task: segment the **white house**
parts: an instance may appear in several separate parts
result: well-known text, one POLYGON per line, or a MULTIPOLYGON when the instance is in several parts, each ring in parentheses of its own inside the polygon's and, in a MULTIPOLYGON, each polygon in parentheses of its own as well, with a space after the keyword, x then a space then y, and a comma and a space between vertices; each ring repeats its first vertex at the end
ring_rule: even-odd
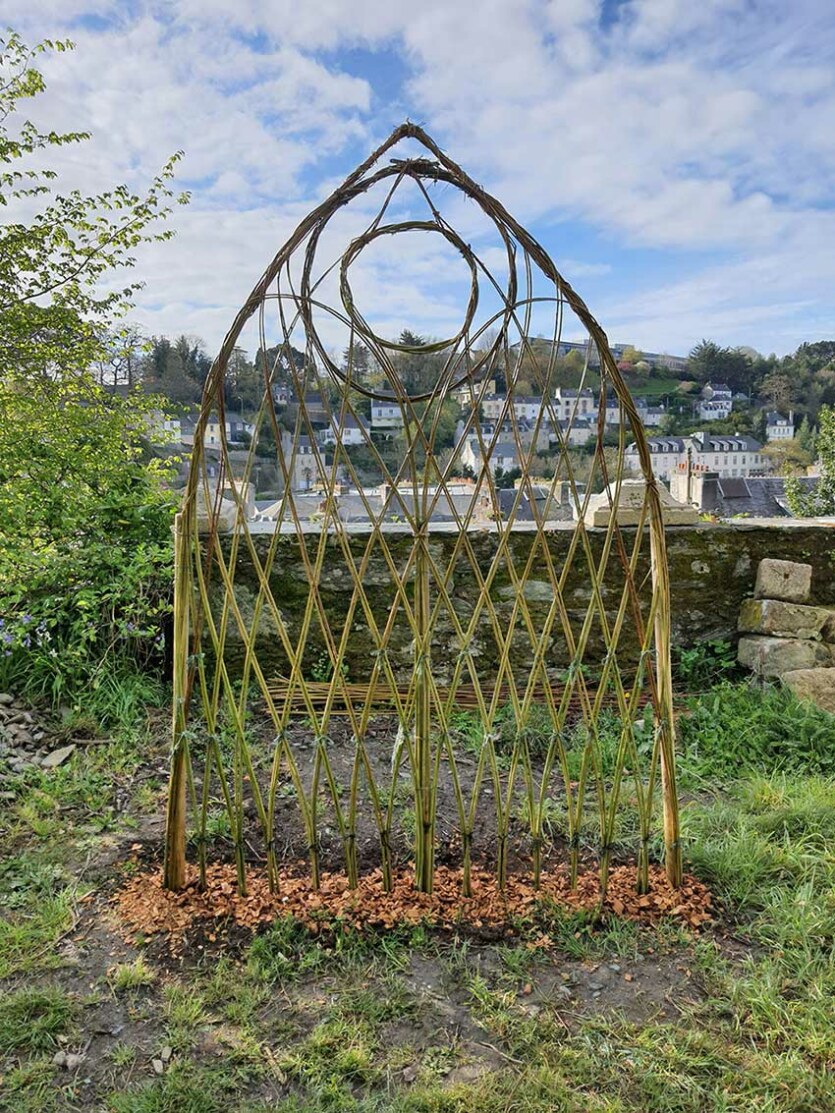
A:
MULTIPOLYGON (((252 435, 255 427, 240 415, 235 413, 226 413, 224 423, 225 440, 230 446, 244 444, 252 435)), ((203 441, 206 448, 220 448, 223 442, 222 429, 217 413, 211 413, 205 428, 203 441)))
POLYGON ((489 466, 491 473, 495 476, 498 471, 507 472, 519 466, 515 442, 509 440, 499 439, 491 449, 489 442, 485 442, 483 454, 481 445, 475 435, 465 439, 461 451, 460 458, 462 465, 470 468, 476 474, 482 471, 485 463, 484 453, 489 454, 489 466))
POLYGON ((319 470, 315 453, 309 436, 300 434, 294 444, 294 434, 284 429, 282 436, 282 452, 289 468, 292 466, 291 483, 292 490, 299 492, 309 491, 316 485, 319 479, 319 470))
POLYGON ((733 395, 731 389, 724 383, 713 384, 709 382, 703 388, 698 406, 699 419, 705 421, 721 420, 726 418, 730 415, 733 405, 733 395))
POLYGON ((335 445, 338 441, 345 446, 353 446, 367 444, 369 439, 368 425, 362 417, 356 418, 350 414, 346 414, 342 423, 339 415, 335 414, 331 417, 331 425, 318 433, 319 443, 323 446, 335 445))
MULTIPOLYGON (((709 434, 699 431, 684 437, 649 437, 648 441, 654 474, 661 479, 669 480, 674 472, 687 468, 689 454, 691 468, 703 471, 715 472, 721 477, 745 477, 764 474, 770 470, 771 462, 762 450, 762 446, 754 438, 741 434, 709 434)), ((635 472, 641 471, 636 445, 627 446, 624 457, 627 468, 635 472)))
MULTIPOLYGON (((150 442, 156 445, 183 444, 183 423, 181 418, 168 415, 161 411, 155 411, 148 416, 147 429, 147 435, 150 442)), ((193 442, 193 427, 192 429, 192 444, 193 442)))
POLYGON ((517 420, 525 420, 535 422, 542 408, 543 404, 541 396, 519 396, 513 398, 513 410, 517 420))
POLYGON ((564 441, 571 447, 583 447, 597 434, 596 415, 593 420, 581 417, 570 421, 560 421, 560 427, 564 441))
POLYGON ((496 395, 496 383, 494 378, 487 380, 474 381, 468 377, 451 393, 451 397, 462 406, 469 406, 478 400, 484 390, 485 396, 496 395))
MULTIPOLYGON (((672 436, 648 437, 648 445, 652 463, 653 474, 658 478, 669 479, 672 473, 679 465, 682 460, 686 460, 686 446, 683 438, 672 436)), ((631 443, 624 452, 624 462, 627 469, 637 474, 641 471, 640 463, 636 445, 631 443)))
POLYGON ((403 412, 394 395, 390 397, 382 396, 371 399, 371 426, 374 431, 400 429, 404 424, 403 412))
POLYGON ((505 410, 507 399, 505 395, 491 394, 484 397, 481 406, 482 414, 485 420, 494 422, 500 420, 505 410))
POLYGON ((597 419, 598 405, 597 397, 593 391, 587 388, 580 390, 573 388, 558 387, 555 392, 554 399, 554 408, 559 421, 567 421, 573 416, 597 419))
POLYGON ((777 412, 773 411, 767 413, 766 420, 766 433, 768 442, 792 440, 794 434, 794 424, 793 413, 791 410, 787 419, 777 412))

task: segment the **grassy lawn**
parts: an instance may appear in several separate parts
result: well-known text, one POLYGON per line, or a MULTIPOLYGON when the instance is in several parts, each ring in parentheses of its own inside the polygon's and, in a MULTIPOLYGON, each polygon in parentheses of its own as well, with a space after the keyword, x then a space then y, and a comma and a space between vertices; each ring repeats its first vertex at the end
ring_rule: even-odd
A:
POLYGON ((517 1111, 825 1111, 835 1107, 835 720, 797 704, 782 692, 721 684, 693 702, 682 720, 681 761, 688 868, 710 884, 723 910, 714 928, 695 936, 672 924, 651 929, 616 920, 594 926, 581 916, 556 911, 540 928, 537 942, 460 937, 417 928, 375 937, 348 934, 320 942, 287 920, 254 937, 219 930, 217 941, 195 940, 178 959, 166 955, 157 943, 125 943, 107 898, 130 865, 130 848, 159 843, 167 752, 165 712, 138 726, 125 715, 108 743, 80 747, 65 767, 22 774, 0 812, 0 1110, 101 1110, 116 1113, 209 1113, 235 1111, 447 1113, 517 1111))

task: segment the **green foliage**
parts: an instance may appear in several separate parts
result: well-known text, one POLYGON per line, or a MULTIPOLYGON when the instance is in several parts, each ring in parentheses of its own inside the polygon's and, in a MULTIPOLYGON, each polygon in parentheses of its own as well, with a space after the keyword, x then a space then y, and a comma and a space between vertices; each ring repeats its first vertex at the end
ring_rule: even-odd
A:
POLYGON ((778 770, 814 773, 835 773, 835 717, 807 702, 801 702, 785 689, 768 686, 761 689, 748 682, 736 684, 724 682, 705 694, 689 701, 687 709, 678 719, 683 768, 707 776, 739 776, 745 773, 778 770))
POLYGON ((201 1068, 189 1062, 174 1061, 163 1077, 151 1083, 131 1088, 111 1095, 106 1108, 114 1113, 227 1113, 235 1107, 230 1104, 234 1097, 237 1084, 244 1082, 248 1072, 241 1068, 233 1070, 223 1067, 210 1066, 201 1068))
POLYGON ((710 381, 727 383, 733 391, 747 390, 751 384, 753 376, 752 360, 742 351, 719 346, 714 341, 703 340, 689 352, 688 363, 688 375, 702 383, 710 381))
POLYGON ((148 399, 112 397, 86 375, 67 380, 42 378, 0 383, 0 515, 5 525, 0 544, 0 686, 61 699, 128 668, 129 661, 150 662, 161 659, 164 624, 170 609, 172 496, 164 487, 166 472, 160 461, 144 459, 141 432, 149 418, 148 399))
POLYGON ((194 342, 182 334, 173 342, 165 337, 156 337, 152 339, 149 350, 143 361, 143 371, 142 378, 145 388, 158 393, 175 403, 195 403, 200 400, 203 387, 211 362, 199 342, 194 342))
POLYGON ((166 239, 173 233, 156 229, 168 214, 175 155, 143 197, 121 187, 89 197, 54 193, 55 172, 31 163, 50 148, 83 141, 85 133, 42 132, 17 116, 22 103, 43 91, 45 83, 33 63, 46 50, 67 50, 71 44, 45 42, 30 49, 13 31, 0 38, 0 66, 7 78, 0 87, 0 162, 8 167, 0 176, 0 203, 36 208, 28 224, 13 221, 0 226, 0 519, 0 687, 43 693, 58 701, 132 665, 160 658, 162 630, 169 607, 172 497, 163 489, 168 471, 149 449, 148 438, 159 425, 164 403, 155 397, 109 393, 96 378, 95 369, 110 359, 117 318, 128 309, 136 283, 119 289, 115 274, 134 263, 132 251, 145 241, 166 239))
POLYGON ((797 478, 787 477, 785 485, 786 500, 793 514, 798 517, 827 516, 835 514, 835 407, 823 406, 818 413, 819 431, 815 440, 815 445, 820 461, 820 477, 811 492, 804 492, 797 478))
POLYGON ((133 265, 132 251, 148 239, 168 239, 172 231, 149 231, 150 226, 167 215, 173 194, 169 185, 179 154, 169 160, 144 197, 130 192, 124 185, 86 198, 75 190, 62 197, 53 193, 54 170, 34 167, 30 160, 50 148, 76 144, 90 137, 86 132, 43 132, 18 115, 21 104, 43 92, 46 84, 34 63, 45 52, 71 50, 72 43, 44 41, 31 48, 12 30, 0 36, 0 64, 5 78, 0 87, 0 160, 5 168, 0 177, 0 204, 19 202, 40 207, 28 224, 13 221, 0 226, 0 353, 4 365, 45 369, 44 356, 60 367, 66 339, 94 343, 94 322, 106 321, 128 306, 135 287, 102 289, 97 283, 115 270, 133 265))
POLYGON ((249 950, 249 963, 251 971, 260 978, 271 982, 294 978, 316 969, 326 961, 326 953, 322 947, 297 921, 287 917, 272 924, 268 930, 254 939, 249 950))
POLYGON ((731 642, 724 640, 707 640, 688 648, 674 647, 673 656, 673 666, 676 680, 690 689, 704 689, 729 676, 737 670, 736 651, 731 642))

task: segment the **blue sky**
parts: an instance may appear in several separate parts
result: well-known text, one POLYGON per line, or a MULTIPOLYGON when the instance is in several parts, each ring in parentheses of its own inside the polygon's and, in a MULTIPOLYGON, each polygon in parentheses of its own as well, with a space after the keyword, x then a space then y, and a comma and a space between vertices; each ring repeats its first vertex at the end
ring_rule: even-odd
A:
MULTIPOLYGON (((176 240, 141 252, 138 276, 146 282, 135 317, 150 332, 191 332, 216 347, 255 280, 299 219, 405 117, 421 122, 445 149, 529 227, 613 339, 683 355, 702 337, 783 354, 807 340, 835 337, 835 11, 828 0, 485 0, 477 7, 462 0, 306 0, 159 0, 7 0, 5 19, 28 38, 71 36, 77 50, 45 62, 48 92, 32 109, 37 121, 95 133, 89 145, 60 152, 61 181, 89 192, 120 180, 140 188, 175 149, 185 150, 180 184, 193 190, 192 204, 175 213, 176 240)), ((388 328, 443 329, 450 290, 436 289, 438 312, 433 311, 432 259, 408 258, 393 279, 391 259, 369 260, 358 280, 388 328), (404 292, 411 279, 420 287, 412 311, 404 292)))

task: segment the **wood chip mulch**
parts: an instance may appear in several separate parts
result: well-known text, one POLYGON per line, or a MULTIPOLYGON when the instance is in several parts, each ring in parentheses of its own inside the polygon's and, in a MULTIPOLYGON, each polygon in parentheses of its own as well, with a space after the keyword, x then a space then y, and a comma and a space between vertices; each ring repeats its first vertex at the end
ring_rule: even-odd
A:
MULTIPOLYGON (((112 898, 130 941, 137 936, 167 935, 171 944, 181 943, 191 928, 201 922, 211 935, 212 921, 229 922, 254 930, 288 914, 314 933, 352 928, 384 930, 421 923, 447 928, 497 929, 505 926, 512 931, 514 921, 535 921, 538 909, 548 900, 569 910, 597 910, 600 890, 597 873, 581 874, 575 891, 571 891, 566 871, 543 873, 538 891, 528 877, 512 875, 501 893, 491 872, 472 869, 472 898, 461 896, 461 870, 440 866, 436 868, 434 892, 430 895, 415 891, 411 872, 405 869, 394 873, 392 892, 384 893, 379 869, 360 877, 358 889, 350 890, 344 873, 323 873, 319 890, 313 889, 307 875, 282 875, 277 893, 271 893, 265 873, 253 871, 248 875, 246 897, 238 893, 234 867, 217 863, 207 868, 207 888, 200 892, 196 870, 191 871, 186 888, 176 893, 163 889, 161 870, 137 873, 112 898)), ((680 890, 672 889, 661 867, 650 868, 650 893, 640 896, 636 891, 636 872, 633 866, 615 866, 610 872, 608 891, 601 911, 648 925, 670 917, 696 930, 712 922, 710 891, 700 882, 687 875, 680 890)))

